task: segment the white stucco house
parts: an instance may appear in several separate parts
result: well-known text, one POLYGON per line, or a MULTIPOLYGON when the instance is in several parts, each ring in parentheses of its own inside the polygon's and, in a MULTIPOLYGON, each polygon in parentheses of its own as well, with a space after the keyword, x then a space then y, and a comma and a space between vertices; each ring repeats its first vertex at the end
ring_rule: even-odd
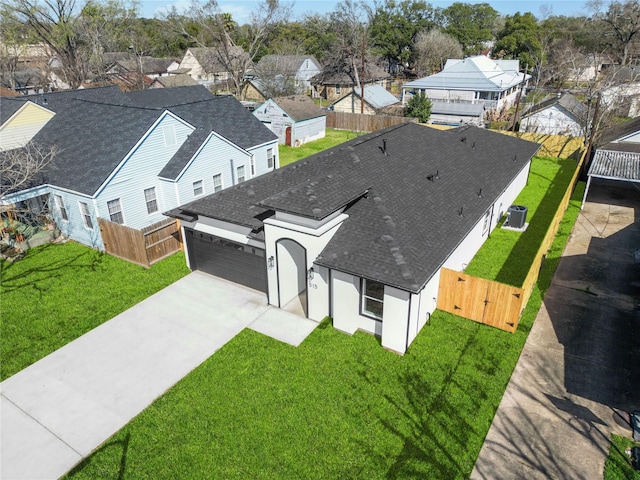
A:
POLYGON ((531 159, 540 145, 471 126, 445 131, 409 123, 365 135, 244 183, 176 208, 166 214, 181 219, 189 267, 262 291, 268 304, 285 309, 293 302, 302 303, 304 315, 316 321, 332 316, 334 328, 352 334, 359 329, 381 337, 383 347, 403 354, 436 308, 441 267, 463 271, 526 183, 531 159))
POLYGON ((519 71, 519 60, 493 60, 483 55, 479 55, 462 59, 448 59, 443 70, 438 73, 404 84, 402 88, 402 101, 404 105, 413 94, 424 93, 433 103, 432 112, 445 116, 439 123, 460 124, 460 116, 477 117, 478 107, 484 110, 500 110, 504 108, 508 108, 515 103, 520 92, 532 76, 519 71), (446 103, 461 104, 454 112, 447 113, 446 103))
POLYGON ((325 137, 326 131, 326 112, 321 109, 306 95, 294 95, 292 96, 280 97, 269 99, 254 109, 253 115, 278 136, 279 143, 290 146, 299 146, 305 143, 325 137))
POLYGON ((563 93, 533 106, 524 113, 520 121, 520 131, 554 135, 561 135, 579 137, 585 134, 584 129, 587 122, 587 108, 575 97, 569 93, 563 93))

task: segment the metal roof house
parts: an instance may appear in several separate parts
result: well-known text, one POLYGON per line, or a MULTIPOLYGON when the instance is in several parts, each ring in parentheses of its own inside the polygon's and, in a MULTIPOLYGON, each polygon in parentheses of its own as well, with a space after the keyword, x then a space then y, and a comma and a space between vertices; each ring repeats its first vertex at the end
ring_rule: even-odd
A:
POLYGON ((363 109, 365 114, 374 115, 380 110, 391 105, 399 104, 400 100, 390 93, 390 92, 380 85, 369 85, 364 88, 364 108, 362 105, 361 98, 362 94, 361 90, 355 89, 334 102, 332 105, 333 110, 337 112, 360 113, 363 109))
POLYGON ((514 104, 521 89, 527 82, 530 76, 519 71, 519 60, 494 60, 482 55, 460 59, 448 59, 443 70, 439 73, 404 84, 402 88, 402 100, 404 105, 412 94, 423 93, 433 101, 435 106, 441 103, 458 103, 462 105, 462 110, 452 114, 450 119, 452 123, 459 123, 460 114, 468 113, 472 117, 476 115, 477 106, 481 105, 484 110, 507 108, 514 104), (464 112, 465 106, 470 112, 464 112))
POLYGON ((384 347, 403 354, 436 308, 441 267, 463 270, 527 182, 531 157, 538 151, 538 144, 471 126, 445 131, 410 123, 367 134, 244 183, 175 208, 167 214, 181 219, 189 267, 265 292, 268 304, 285 309, 300 307, 300 314, 317 321, 331 315, 335 328, 351 334, 359 329, 380 336, 384 347))
POLYGON ((34 137, 34 143, 44 147, 55 146, 58 152, 50 163, 32 181, 29 187, 10 193, 2 198, 1 204, 19 206, 23 203, 42 202, 52 206, 52 214, 59 229, 66 237, 98 249, 104 249, 98 218, 137 229, 152 225, 166 218, 161 212, 260 175, 277 168, 277 137, 231 96, 213 96, 205 87, 198 86, 148 90, 124 93, 100 99, 75 99, 65 108, 59 111, 34 137))
POLYGON ((593 181, 606 180, 629 182, 637 185, 640 189, 640 117, 637 117, 626 124, 615 127, 604 134, 599 146, 596 150, 588 171, 588 177, 582 204, 583 207, 593 181))
POLYGON ((279 143, 295 147, 325 137, 326 133, 326 112, 321 109, 306 95, 295 95, 270 99, 256 107, 252 114, 278 136, 279 143))

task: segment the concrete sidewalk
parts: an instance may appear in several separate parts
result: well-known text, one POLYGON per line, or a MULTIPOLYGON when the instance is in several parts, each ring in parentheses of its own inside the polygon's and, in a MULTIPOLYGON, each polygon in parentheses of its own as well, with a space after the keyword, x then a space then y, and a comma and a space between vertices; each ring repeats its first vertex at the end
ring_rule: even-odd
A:
POLYGON ((0 478, 5 479, 55 479, 64 474, 175 384, 241 331, 255 322, 256 329, 293 345, 299 345, 317 324, 311 321, 268 306, 264 293, 251 290, 199 272, 194 272, 1 383, 0 426, 0 478))
POLYGON ((634 253, 640 249, 640 190, 618 182, 593 185, 587 202, 577 221, 551 284, 476 462, 470 479, 601 479, 612 432, 627 436, 631 434, 627 414, 640 407, 640 265, 635 262, 634 253))

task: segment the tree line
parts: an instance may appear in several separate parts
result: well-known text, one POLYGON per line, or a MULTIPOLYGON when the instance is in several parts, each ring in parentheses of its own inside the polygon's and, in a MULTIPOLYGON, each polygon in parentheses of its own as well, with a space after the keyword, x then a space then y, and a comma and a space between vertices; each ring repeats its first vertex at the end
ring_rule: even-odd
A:
POLYGON ((376 0, 372 2, 342 1, 327 15, 311 13, 292 20, 291 4, 278 0, 263 0, 246 23, 240 25, 213 0, 203 4, 194 1, 185 12, 174 8, 155 18, 141 18, 136 0, 0 0, 1 67, 5 74, 16 68, 17 54, 21 46, 41 43, 47 45, 59 61, 69 86, 76 87, 103 67, 105 52, 127 51, 142 56, 181 58, 187 48, 199 46, 214 50, 237 84, 242 83, 248 70, 265 54, 298 54, 313 55, 328 69, 356 68, 358 62, 374 63, 391 73, 408 77, 424 76, 438 71, 447 59, 491 52, 492 58, 517 59, 533 73, 536 84, 562 83, 575 66, 592 55, 606 56, 619 65, 634 65, 640 53, 640 4, 635 0, 612 1, 605 6, 601 0, 588 1, 586 16, 556 16, 548 8, 538 13, 526 12, 503 16, 487 3, 476 4, 457 2, 445 8, 437 8, 423 0, 376 0))

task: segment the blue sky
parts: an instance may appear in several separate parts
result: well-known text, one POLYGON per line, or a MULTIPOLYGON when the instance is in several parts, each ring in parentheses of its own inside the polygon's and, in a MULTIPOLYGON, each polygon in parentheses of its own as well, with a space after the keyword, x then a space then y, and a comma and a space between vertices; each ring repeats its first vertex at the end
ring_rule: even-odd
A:
MULTIPOLYGON (((513 0, 509 1, 501 0, 488 0, 478 1, 466 0, 466 3, 489 3, 499 12, 505 15, 528 11, 539 17, 543 5, 549 6, 553 15, 561 15, 572 16, 589 15, 585 7, 586 0, 557 0, 553 1, 547 0, 513 0)), ((222 10, 231 13, 235 21, 242 24, 249 20, 251 12, 259 2, 255 0, 218 0, 222 10)), ((324 14, 332 11, 340 0, 295 0, 293 9, 294 19, 300 18, 306 13, 314 12, 324 14)), ((164 8, 171 5, 175 5, 179 8, 188 6, 191 0, 141 0, 141 15, 145 17, 152 17, 164 8)), ((446 7, 452 4, 456 0, 436 0, 428 2, 435 7, 446 7)))

